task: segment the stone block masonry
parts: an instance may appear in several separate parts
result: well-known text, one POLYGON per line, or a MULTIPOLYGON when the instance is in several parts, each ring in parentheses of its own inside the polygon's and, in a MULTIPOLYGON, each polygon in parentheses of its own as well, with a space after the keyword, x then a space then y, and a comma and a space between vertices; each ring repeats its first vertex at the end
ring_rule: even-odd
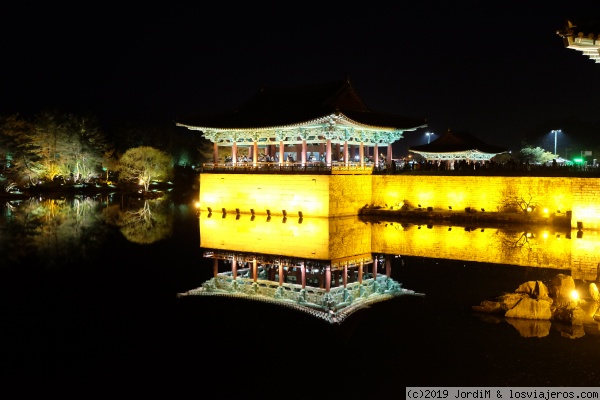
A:
POLYGON ((434 211, 448 211, 450 206, 455 211, 463 211, 467 208, 476 212, 518 212, 531 206, 531 216, 564 216, 570 210, 572 228, 578 228, 578 223, 586 230, 600 230, 600 178, 545 177, 454 176, 398 175, 330 175, 223 174, 206 174, 200 176, 200 198, 201 210, 211 209, 220 213, 223 208, 229 213, 235 214, 237 208, 242 213, 266 214, 268 209, 274 216, 281 216, 284 209, 289 216, 296 216, 299 212, 308 217, 335 217, 357 215, 365 205, 399 210, 404 205, 410 208, 430 208, 434 211))

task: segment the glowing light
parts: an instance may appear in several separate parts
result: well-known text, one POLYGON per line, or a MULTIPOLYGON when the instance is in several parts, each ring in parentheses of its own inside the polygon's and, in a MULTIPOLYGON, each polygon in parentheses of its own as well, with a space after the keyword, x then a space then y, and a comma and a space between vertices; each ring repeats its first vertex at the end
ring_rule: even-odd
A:
POLYGON ((577 291, 578 290, 574 290, 571 292, 571 296, 574 301, 577 302, 579 301, 579 295, 577 291))
POLYGON ((543 211, 544 214, 548 214, 548 208, 544 208, 543 211))
POLYGON ((530 208, 529 206, 527 209, 527 212, 531 212, 532 210, 531 206, 530 208))
POLYGON ((196 201, 194 204, 195 208, 200 208, 200 202, 196 201))

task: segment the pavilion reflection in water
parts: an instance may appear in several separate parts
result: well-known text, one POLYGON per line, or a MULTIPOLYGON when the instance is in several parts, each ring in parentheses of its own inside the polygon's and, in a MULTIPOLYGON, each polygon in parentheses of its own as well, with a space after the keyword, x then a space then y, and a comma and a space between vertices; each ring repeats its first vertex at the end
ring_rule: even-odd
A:
POLYGON ((213 259, 213 277, 200 287, 180 295, 209 295, 243 297, 253 300, 264 301, 293 308, 323 319, 331 323, 340 323, 353 312, 370 304, 403 295, 423 295, 404 288, 391 278, 391 256, 382 254, 372 255, 370 226, 360 221, 357 217, 295 219, 246 216, 201 214, 199 219, 200 231, 200 244, 204 257, 213 259))

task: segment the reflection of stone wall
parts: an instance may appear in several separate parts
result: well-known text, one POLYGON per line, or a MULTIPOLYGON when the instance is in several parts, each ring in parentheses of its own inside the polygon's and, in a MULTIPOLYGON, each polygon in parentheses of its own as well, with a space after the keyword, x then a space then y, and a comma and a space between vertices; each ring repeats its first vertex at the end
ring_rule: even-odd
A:
POLYGON ((600 260, 600 236, 597 231, 587 232, 579 239, 576 231, 563 232, 538 228, 529 232, 478 228, 468 229, 461 227, 435 226, 404 224, 395 223, 375 223, 372 228, 372 248, 374 253, 382 253, 491 263, 495 263, 569 270, 572 278, 592 281, 598 278, 598 264, 600 260))
POLYGON ((598 196, 600 189, 600 179, 591 178, 511 177, 437 176, 384 176, 373 176, 373 205, 402 205, 405 200, 412 206, 434 207, 432 208, 446 211, 450 205, 455 210, 464 210, 467 206, 479 211, 482 207, 488 212, 500 211, 507 203, 522 200, 536 206, 535 212, 542 212, 545 207, 550 213, 572 211, 572 226, 577 227, 577 221, 581 221, 585 229, 600 229, 600 200, 598 196))
POLYGON ((235 215, 228 215, 224 218, 219 214, 213 214, 210 219, 206 212, 199 214, 200 247, 225 251, 253 253, 322 260, 331 260, 363 254, 371 254, 371 226, 363 223, 356 217, 334 218, 304 218, 300 224, 297 217, 288 219, 284 224, 281 216, 273 217, 268 223, 264 215, 256 216, 253 221, 249 215, 244 215, 237 219, 235 215))

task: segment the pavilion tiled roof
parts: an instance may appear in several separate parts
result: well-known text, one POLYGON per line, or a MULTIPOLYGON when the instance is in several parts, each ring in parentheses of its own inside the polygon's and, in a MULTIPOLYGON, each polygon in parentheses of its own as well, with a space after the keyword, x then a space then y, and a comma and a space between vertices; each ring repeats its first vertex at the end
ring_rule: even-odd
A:
POLYGON ((290 87, 269 87, 263 88, 246 102, 231 112, 227 112, 181 119, 178 123, 192 126, 222 129, 240 129, 263 128, 294 125, 308 122, 339 112, 354 121, 368 126, 381 127, 397 130, 413 129, 426 126, 425 118, 408 117, 396 114, 374 111, 367 107, 358 95, 348 79, 345 80, 321 84, 290 87))
POLYGON ((448 131, 435 140, 430 143, 422 145, 409 147, 409 151, 433 153, 453 153, 476 150, 483 153, 496 154, 502 153, 508 151, 508 149, 503 147, 488 144, 480 140, 467 132, 454 132, 449 129, 448 131))

